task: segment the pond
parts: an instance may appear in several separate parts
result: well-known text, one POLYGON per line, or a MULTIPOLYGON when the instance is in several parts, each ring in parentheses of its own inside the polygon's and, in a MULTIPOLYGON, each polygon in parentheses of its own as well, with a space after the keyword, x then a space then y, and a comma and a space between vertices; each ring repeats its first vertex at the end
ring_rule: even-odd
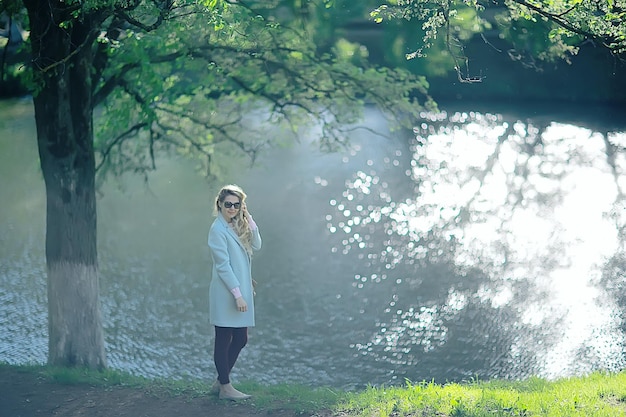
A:
MULTIPOLYGON (((263 249, 254 256, 253 273, 257 282, 257 323, 233 373, 234 380, 253 380, 268 384, 288 382, 353 389, 365 386, 427 380, 440 382, 490 378, 519 379, 534 375, 553 378, 624 368, 624 260, 626 129, 616 109, 509 107, 467 104, 438 113, 424 113, 412 132, 396 132, 385 138, 371 130, 389 131, 384 119, 373 108, 367 111, 364 128, 353 131, 350 149, 332 154, 320 153, 312 142, 316 130, 303 133, 300 143, 266 152, 252 167, 238 162, 223 181, 242 185, 249 195, 249 207, 261 229, 263 249)), ((138 177, 111 178, 102 186, 98 201, 98 236, 102 307, 109 367, 148 377, 213 379, 212 330, 208 322, 209 253, 206 242, 214 195, 221 184, 208 183, 187 160, 163 159, 147 184, 138 177)), ((14 364, 45 363, 47 352, 47 314, 44 246, 45 224, 45 193, 38 162, 32 104, 27 100, 0 101, 0 359, 14 364)))

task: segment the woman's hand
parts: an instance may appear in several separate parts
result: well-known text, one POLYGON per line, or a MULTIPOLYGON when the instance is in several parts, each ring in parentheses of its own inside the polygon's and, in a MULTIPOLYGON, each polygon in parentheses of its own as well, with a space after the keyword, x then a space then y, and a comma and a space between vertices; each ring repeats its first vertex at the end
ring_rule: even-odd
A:
POLYGON ((254 220, 248 211, 247 206, 245 203, 242 206, 242 213, 247 221, 251 230, 256 230, 257 226, 254 220))
POLYGON ((244 202, 242 205, 242 212, 245 218, 249 221, 252 219, 250 214, 248 211, 247 206, 244 202))
POLYGON ((239 297, 235 299, 236 303, 237 309, 239 312, 246 312, 248 308, 247 304, 243 297, 239 297))

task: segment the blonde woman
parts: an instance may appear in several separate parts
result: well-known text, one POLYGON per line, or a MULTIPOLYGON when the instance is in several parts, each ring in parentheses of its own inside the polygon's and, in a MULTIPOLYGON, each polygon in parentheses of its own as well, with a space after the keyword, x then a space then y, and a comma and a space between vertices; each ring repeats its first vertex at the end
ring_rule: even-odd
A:
POLYGON ((262 242, 258 227, 246 207, 246 195, 240 187, 235 185, 227 185, 220 190, 215 200, 216 218, 210 228, 208 242, 213 262, 209 296, 210 308, 210 323, 215 327, 214 362, 218 375, 218 379, 213 386, 214 391, 219 391, 220 399, 239 400, 250 398, 250 396, 239 391, 232 386, 229 375, 243 347, 247 344, 248 336, 247 328, 255 326, 254 295, 253 281, 251 273, 251 258, 253 250, 260 250, 262 242))

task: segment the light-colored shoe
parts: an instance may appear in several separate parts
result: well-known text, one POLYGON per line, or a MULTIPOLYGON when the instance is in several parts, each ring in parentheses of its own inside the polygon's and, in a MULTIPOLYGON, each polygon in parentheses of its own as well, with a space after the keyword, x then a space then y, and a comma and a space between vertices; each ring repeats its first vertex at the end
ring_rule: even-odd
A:
POLYGON ((210 392, 214 394, 219 394, 221 385, 218 379, 212 385, 210 389, 210 392))
POLYGON ((243 400, 251 398, 251 395, 245 394, 239 391, 232 386, 229 382, 228 384, 224 384, 220 386, 219 399, 236 401, 243 400))

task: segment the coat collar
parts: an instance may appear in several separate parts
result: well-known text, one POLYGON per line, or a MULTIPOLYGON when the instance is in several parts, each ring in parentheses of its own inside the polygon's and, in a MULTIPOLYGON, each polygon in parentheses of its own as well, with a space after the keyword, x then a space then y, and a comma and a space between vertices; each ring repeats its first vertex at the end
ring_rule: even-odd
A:
POLYGON ((236 241, 242 249, 246 252, 246 250, 234 229, 231 227, 229 223, 220 212, 218 212, 217 219, 220 223, 227 231, 236 241))

